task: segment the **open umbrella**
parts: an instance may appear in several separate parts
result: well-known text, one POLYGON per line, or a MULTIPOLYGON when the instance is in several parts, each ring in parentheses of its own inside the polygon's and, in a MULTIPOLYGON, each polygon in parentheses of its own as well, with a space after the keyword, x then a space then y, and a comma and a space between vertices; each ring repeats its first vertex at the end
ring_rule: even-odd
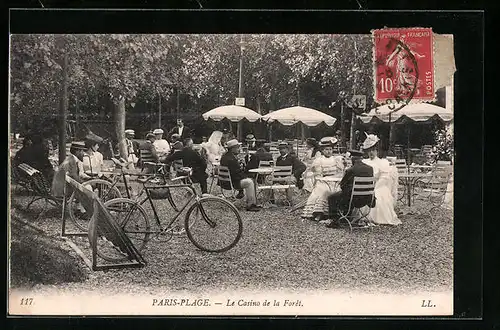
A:
MULTIPOLYGON (((393 128, 392 123, 405 123, 405 119, 408 119, 419 122, 426 121, 436 116, 447 123, 453 119, 453 113, 452 109, 438 106, 426 103, 415 103, 403 106, 400 110, 393 112, 393 111, 401 106, 396 104, 394 108, 387 105, 382 106, 372 109, 369 113, 358 117, 365 123, 373 123, 379 121, 388 122, 390 126, 389 141, 392 139, 392 130, 393 128)), ((407 138, 408 160, 410 157, 410 128, 408 125, 407 134, 407 138)))
MULTIPOLYGON (((381 106, 373 109, 367 114, 360 116, 360 118, 364 123, 368 123, 376 118, 384 122, 393 122, 405 116, 415 121, 426 121, 435 116, 437 116, 446 122, 453 119, 453 112, 449 109, 426 103, 418 103, 414 104, 410 104, 403 107, 399 110, 395 112, 387 105, 381 106)), ((395 108, 396 110, 399 106, 397 104, 395 108)))
POLYGON ((242 119, 246 119, 250 122, 254 122, 262 117, 261 115, 254 111, 245 107, 234 105, 228 105, 226 106, 221 106, 213 109, 203 114, 202 115, 205 120, 211 119, 215 121, 220 121, 224 119, 228 119, 233 122, 238 122, 242 120, 242 119))
POLYGON ((300 106, 296 106, 292 107, 286 108, 274 111, 266 115, 262 116, 262 120, 266 121, 271 122, 277 121, 286 126, 290 126, 300 122, 308 126, 315 126, 319 124, 324 122, 327 126, 333 126, 336 121, 336 118, 330 116, 320 111, 300 106))

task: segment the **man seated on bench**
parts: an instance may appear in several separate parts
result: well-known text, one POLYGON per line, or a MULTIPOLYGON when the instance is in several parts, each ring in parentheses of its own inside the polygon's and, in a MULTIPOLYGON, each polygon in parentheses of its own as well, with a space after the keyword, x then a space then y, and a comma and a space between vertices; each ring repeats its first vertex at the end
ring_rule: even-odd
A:
MULTIPOLYGON (((86 148, 84 142, 72 142, 70 149, 70 154, 66 158, 59 166, 53 178, 51 191, 53 196, 60 197, 64 195, 64 188, 66 184, 66 174, 81 184, 85 180, 91 179, 91 177, 84 172, 83 159, 86 148)), ((76 208, 81 213, 85 213, 85 209, 77 201, 76 208)), ((71 194, 71 190, 66 193, 71 194)))
POLYGON ((170 155, 165 158, 162 158, 162 161, 167 164, 167 166, 176 160, 183 160, 183 166, 191 168, 192 170, 191 178, 194 183, 199 183, 203 197, 208 196, 207 180, 208 176, 206 172, 207 164, 205 160, 198 152, 193 149, 193 140, 190 138, 186 138, 183 143, 184 147, 180 151, 171 153, 170 155))
POLYGON ((220 165, 228 168, 231 178, 231 182, 234 188, 239 191, 239 192, 236 198, 243 198, 243 191, 244 189, 247 200, 247 210, 253 212, 260 211, 261 207, 256 205, 255 185, 253 180, 247 177, 243 170, 237 157, 240 152, 240 143, 235 139, 231 139, 226 144, 227 151, 221 158, 220 165))
MULTIPOLYGON (((346 210, 349 206, 353 185, 354 177, 373 177, 373 168, 370 166, 362 162, 363 152, 356 150, 351 150, 349 151, 352 163, 352 166, 346 170, 344 175, 340 183, 341 191, 337 192, 330 196, 328 200, 329 206, 329 216, 332 221, 325 226, 329 228, 338 228, 340 224, 338 216, 338 209, 346 210)), ((358 208, 368 206, 371 208, 375 206, 375 196, 372 205, 369 205, 371 201, 371 196, 353 196, 353 207, 358 208)), ((360 226, 365 226, 362 224, 357 224, 360 226)))

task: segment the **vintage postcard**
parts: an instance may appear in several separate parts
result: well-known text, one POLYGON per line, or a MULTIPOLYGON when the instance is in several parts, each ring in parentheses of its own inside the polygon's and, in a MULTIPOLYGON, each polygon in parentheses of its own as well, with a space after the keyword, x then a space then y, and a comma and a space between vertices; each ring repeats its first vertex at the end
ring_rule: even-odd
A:
POLYGON ((401 28, 381 27, 359 34, 10 34, 9 118, 10 142, 8 313, 12 316, 39 315, 161 315, 402 316, 453 315, 453 116, 453 75, 455 71, 453 35, 436 35, 430 26, 401 28))

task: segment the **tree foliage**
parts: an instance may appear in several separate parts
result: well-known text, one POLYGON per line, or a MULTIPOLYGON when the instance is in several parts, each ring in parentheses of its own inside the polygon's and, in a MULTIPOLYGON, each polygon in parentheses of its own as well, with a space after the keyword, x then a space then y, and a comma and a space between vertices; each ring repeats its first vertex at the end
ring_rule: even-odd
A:
MULTIPOLYGON (((176 96, 174 91, 179 90, 184 102, 180 105, 183 111, 190 111, 199 114, 216 106, 233 103, 238 91, 240 52, 240 35, 14 35, 11 39, 11 77, 10 86, 12 124, 17 127, 29 122, 33 114, 56 114, 59 103, 62 75, 62 54, 67 53, 69 57, 69 77, 70 109, 74 107, 77 98, 83 113, 95 113, 97 108, 102 107, 103 95, 116 103, 123 99, 127 109, 140 100, 153 103, 160 94, 165 104, 172 104, 176 96)), ((243 90, 247 106, 263 113, 299 103, 335 115, 338 108, 339 95, 366 94, 369 105, 372 99, 372 48, 370 36, 362 35, 244 35, 241 53, 243 61, 243 90)))

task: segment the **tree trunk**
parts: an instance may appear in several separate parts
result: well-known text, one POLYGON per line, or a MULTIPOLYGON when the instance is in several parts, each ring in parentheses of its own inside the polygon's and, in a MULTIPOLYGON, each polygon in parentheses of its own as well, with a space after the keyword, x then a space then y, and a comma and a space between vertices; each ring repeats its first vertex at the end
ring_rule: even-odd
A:
POLYGON ((162 93, 158 92, 158 98, 159 96, 158 101, 158 128, 161 128, 161 113, 162 111, 161 106, 162 108, 161 99, 161 94, 162 93))
POLYGON ((341 142, 340 146, 345 149, 346 147, 345 120, 346 115, 345 117, 344 101, 342 99, 341 106, 341 113, 340 118, 341 122, 340 124, 341 138, 341 142))
POLYGON ((58 154, 59 158, 59 165, 63 162, 66 157, 66 129, 67 119, 68 97, 68 55, 65 53, 63 63, 63 80, 61 98, 60 102, 59 121, 59 150, 58 154))
POLYGON ((115 131, 118 143, 119 152, 120 156, 124 159, 128 158, 127 152, 127 148, 125 138, 125 121, 126 117, 125 108, 125 99, 121 96, 115 103, 115 131))
POLYGON ((176 116, 177 118, 175 119, 179 119, 180 107, 180 94, 179 87, 176 87, 176 116))
POLYGON ((356 113, 353 111, 351 111, 351 119, 350 138, 350 147, 351 149, 355 149, 356 147, 356 137, 355 133, 356 121, 356 113))

